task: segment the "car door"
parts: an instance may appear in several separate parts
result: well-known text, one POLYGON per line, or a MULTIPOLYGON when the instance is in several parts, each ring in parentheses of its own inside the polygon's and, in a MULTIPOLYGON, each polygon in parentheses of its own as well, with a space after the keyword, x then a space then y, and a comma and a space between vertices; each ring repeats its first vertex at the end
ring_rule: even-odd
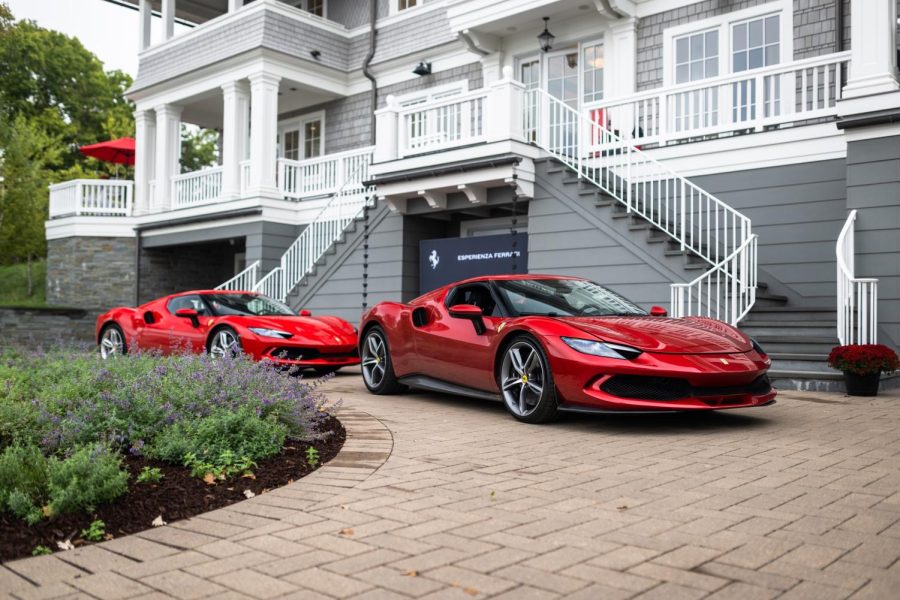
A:
POLYGON ((493 342, 497 334, 497 327, 502 320, 501 309, 487 284, 475 283, 452 288, 444 298, 436 298, 434 302, 420 309, 425 313, 413 314, 415 345, 419 373, 444 381, 481 390, 495 390, 493 367, 493 342), (485 332, 478 334, 471 320, 451 317, 449 307, 458 304, 473 304, 482 308, 484 315, 485 332))
POLYGON ((155 350, 168 354, 182 349, 197 352, 204 352, 210 312, 204 300, 198 294, 186 294, 169 297, 152 311, 153 323, 147 323, 145 313, 145 325, 140 336, 140 344, 143 349, 155 350), (196 325, 188 318, 176 316, 176 311, 183 308, 194 309, 199 314, 196 325))

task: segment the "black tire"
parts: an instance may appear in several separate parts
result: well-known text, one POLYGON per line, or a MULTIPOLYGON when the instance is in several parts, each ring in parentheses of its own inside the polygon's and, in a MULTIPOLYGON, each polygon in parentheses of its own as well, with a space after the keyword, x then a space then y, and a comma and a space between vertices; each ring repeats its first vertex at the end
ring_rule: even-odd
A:
POLYGON ((504 404, 512 416, 520 421, 534 424, 550 422, 558 418, 559 404, 552 372, 544 349, 536 339, 529 335, 518 335, 503 346, 502 354, 498 357, 496 377, 504 404), (515 366, 512 352, 516 353, 520 364, 515 366), (522 353, 528 353, 524 358, 522 353))
POLYGON ((378 395, 388 395, 397 394, 405 391, 406 387, 399 382, 394 372, 390 355, 390 350, 386 336, 380 327, 376 326, 366 331, 360 349, 361 365, 364 382, 369 392, 378 395), (374 361, 367 364, 369 360, 374 361))
POLYGON ((228 352, 232 358, 241 353, 242 348, 239 336, 233 328, 226 326, 215 329, 209 339, 207 345, 207 352, 217 358, 224 357, 228 352), (234 341, 231 344, 227 343, 229 337, 234 341))
POLYGON ((101 330, 98 345, 98 351, 103 359, 107 359, 116 354, 126 355, 128 351, 127 345, 124 334, 120 326, 115 323, 108 323, 101 330), (115 340, 118 335, 118 342, 115 340), (114 351, 110 352, 111 348, 114 351))

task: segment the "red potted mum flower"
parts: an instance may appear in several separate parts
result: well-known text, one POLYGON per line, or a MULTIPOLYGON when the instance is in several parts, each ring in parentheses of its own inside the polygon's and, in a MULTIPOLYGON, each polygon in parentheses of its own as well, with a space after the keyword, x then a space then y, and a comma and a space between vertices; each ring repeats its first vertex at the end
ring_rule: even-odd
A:
POLYGON ((896 352, 884 345, 876 344, 838 346, 833 348, 828 358, 829 367, 844 371, 847 394, 856 396, 877 396, 881 372, 889 373, 900 369, 900 361, 896 352))

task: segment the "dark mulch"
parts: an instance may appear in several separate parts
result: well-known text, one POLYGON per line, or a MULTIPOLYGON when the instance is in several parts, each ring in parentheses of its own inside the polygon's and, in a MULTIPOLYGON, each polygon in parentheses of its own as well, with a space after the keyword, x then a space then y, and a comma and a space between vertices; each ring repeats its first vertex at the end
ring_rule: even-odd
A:
POLYGON ((252 470, 256 478, 236 477, 211 486, 196 477, 192 477, 186 468, 144 458, 130 457, 125 462, 131 474, 128 493, 112 503, 101 506, 94 513, 68 514, 30 526, 9 513, 0 513, 0 562, 31 555, 35 546, 42 545, 57 551, 57 542, 70 538, 75 547, 88 543, 81 538, 81 531, 98 519, 105 523, 107 533, 117 537, 149 529, 153 520, 160 515, 167 524, 245 500, 244 490, 249 490, 258 495, 277 487, 283 486, 312 472, 337 455, 345 440, 345 431, 338 419, 327 420, 323 429, 331 434, 311 444, 300 442, 288 442, 279 456, 262 461, 252 470), (137 476, 145 466, 160 468, 164 476, 160 483, 137 483, 137 476), (311 445, 319 451, 319 464, 314 468, 308 466, 306 452, 311 445))

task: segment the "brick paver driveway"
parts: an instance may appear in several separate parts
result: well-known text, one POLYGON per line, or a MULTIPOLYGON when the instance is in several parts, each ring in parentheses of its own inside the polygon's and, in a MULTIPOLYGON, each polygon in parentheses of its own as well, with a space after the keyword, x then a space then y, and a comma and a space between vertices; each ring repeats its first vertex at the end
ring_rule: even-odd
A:
POLYGON ((434 598, 666 598, 896 598, 900 592, 900 392, 871 399, 784 393, 775 407, 696 416, 570 417, 543 427, 517 423, 497 404, 420 393, 394 397, 369 397, 356 374, 343 374, 327 385, 333 394, 343 398, 350 439, 337 460, 303 481, 202 517, 76 551, 10 563, 0 570, 0 589, 24 598, 82 593, 102 598, 145 597, 434 598))

